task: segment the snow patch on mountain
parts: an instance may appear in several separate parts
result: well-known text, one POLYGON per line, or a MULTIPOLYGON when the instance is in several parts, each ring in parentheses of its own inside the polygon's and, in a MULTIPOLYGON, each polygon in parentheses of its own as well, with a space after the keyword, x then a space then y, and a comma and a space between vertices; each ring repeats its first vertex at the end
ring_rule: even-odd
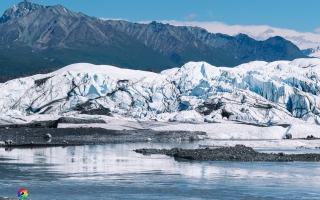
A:
POLYGON ((306 49, 304 50, 301 51, 306 55, 310 57, 315 57, 320 58, 320 45, 319 47, 306 49))
POLYGON ((318 50, 313 53, 312 53, 308 56, 312 57, 316 57, 320 58, 320 48, 319 46, 318 50))
POLYGON ((25 119, 25 116, 39 116, 50 115, 54 116, 72 114, 80 114, 87 111, 106 110, 110 115, 143 120, 172 121, 197 122, 201 121, 211 122, 224 119, 250 122, 254 123, 272 125, 280 122, 289 121, 296 118, 315 124, 320 124, 320 100, 319 95, 320 59, 311 58, 309 59, 298 59, 291 61, 278 61, 269 63, 262 61, 257 61, 243 64, 233 68, 216 67, 204 62, 190 62, 179 68, 175 68, 163 71, 159 74, 155 73, 135 70, 123 69, 107 65, 94 65, 85 63, 73 64, 52 73, 32 76, 9 81, 0 85, 0 117, 5 124, 6 119, 25 119))

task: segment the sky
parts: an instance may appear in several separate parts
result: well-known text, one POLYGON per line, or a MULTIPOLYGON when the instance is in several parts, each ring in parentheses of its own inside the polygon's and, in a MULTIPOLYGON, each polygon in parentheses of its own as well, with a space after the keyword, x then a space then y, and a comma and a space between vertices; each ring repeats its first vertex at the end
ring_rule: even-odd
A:
MULTIPOLYGON (((312 47, 320 46, 320 0, 30 0, 31 2, 43 5, 52 5, 61 4, 70 10, 105 19, 122 19, 133 22, 147 23, 154 21, 176 25, 186 25, 203 27, 210 32, 216 33, 218 32, 233 35, 244 33, 258 40, 264 40, 275 35, 279 35, 291 41, 297 45, 302 49, 312 47)), ((20 0, 0 0, 0 13, 2 13, 8 8, 22 1, 20 0)))

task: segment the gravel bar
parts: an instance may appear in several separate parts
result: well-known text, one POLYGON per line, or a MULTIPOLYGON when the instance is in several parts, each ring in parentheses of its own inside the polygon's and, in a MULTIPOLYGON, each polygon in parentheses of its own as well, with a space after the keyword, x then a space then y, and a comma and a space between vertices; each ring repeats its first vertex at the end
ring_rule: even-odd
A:
POLYGON ((206 132, 192 131, 155 131, 147 129, 133 130, 109 130, 101 128, 2 128, 0 131, 0 141, 2 141, 1 147, 33 147, 58 146, 91 145, 100 144, 121 143, 144 142, 148 141, 157 142, 186 141, 203 139, 207 137, 206 132), (45 138, 46 134, 51 134, 51 138, 45 138), (4 144, 6 140, 8 144, 4 144))
POLYGON ((254 151, 253 148, 242 145, 237 145, 234 147, 206 148, 204 149, 183 149, 179 148, 165 149, 140 149, 134 150, 135 152, 145 154, 143 155, 158 154, 164 154, 169 156, 173 156, 177 160, 182 159, 204 161, 229 161, 252 162, 291 162, 295 161, 320 162, 320 154, 309 153, 305 154, 296 154, 274 153, 262 153, 254 151))

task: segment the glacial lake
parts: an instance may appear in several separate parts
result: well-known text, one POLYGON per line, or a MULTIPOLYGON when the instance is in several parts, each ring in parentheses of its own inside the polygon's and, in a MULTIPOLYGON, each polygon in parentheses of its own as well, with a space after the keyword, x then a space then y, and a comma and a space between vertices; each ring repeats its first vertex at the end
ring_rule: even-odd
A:
MULTIPOLYGON (((28 199, 37 200, 45 199, 56 200, 70 200, 81 199, 92 200, 99 199, 103 200, 108 199, 227 199, 320 199, 320 163, 316 162, 309 163, 305 162, 281 163, 251 162, 210 162, 188 161, 175 161, 173 157, 162 155, 147 156, 131 151, 138 148, 170 148, 174 147, 187 148, 198 148, 199 143, 181 142, 183 143, 144 143, 114 144, 94 146, 83 146, 25 149, 15 149, 7 151, 1 147, 0 152, 0 197, 17 197, 17 190, 25 187, 29 193, 28 199)), ((298 153, 302 150, 290 150, 291 153, 298 153)))

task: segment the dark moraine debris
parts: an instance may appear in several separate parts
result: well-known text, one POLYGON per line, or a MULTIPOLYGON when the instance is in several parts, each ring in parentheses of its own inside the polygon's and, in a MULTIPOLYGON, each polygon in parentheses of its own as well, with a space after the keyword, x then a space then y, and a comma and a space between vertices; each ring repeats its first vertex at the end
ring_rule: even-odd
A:
POLYGON ((0 129, 9 128, 57 128, 57 127, 59 123, 84 124, 102 123, 106 123, 104 120, 100 119, 85 119, 66 117, 62 117, 56 120, 38 121, 28 123, 18 124, 14 124, 0 125, 0 129))
POLYGON ((63 146, 86 145, 109 144, 119 143, 150 142, 191 141, 204 139, 208 136, 205 132, 193 131, 156 131, 147 129, 129 130, 115 130, 99 128, 89 128, 86 127, 82 128, 7 128, 0 129, 0 147, 9 148, 31 148, 40 147, 63 146), (13 141, 5 143, 6 140, 13 141))
POLYGON ((52 137, 51 134, 48 133, 44 135, 44 139, 48 140, 53 138, 52 137))
POLYGON ((65 123, 80 124, 84 124, 101 123, 107 123, 104 120, 100 119, 84 119, 76 118, 66 117, 63 117, 59 118, 57 122, 60 123, 65 123))
POLYGON ((10 145, 14 143, 13 142, 12 140, 6 140, 5 143, 6 145, 10 145))
POLYGON ((57 120, 50 120, 46 121, 40 121, 27 123, 19 124, 14 124, 0 125, 0 129, 7 128, 57 128, 57 120))
POLYGON ((237 145, 234 147, 208 148, 202 149, 183 149, 179 148, 165 149, 138 149, 133 151, 147 155, 154 154, 163 154, 171 156, 180 159, 196 160, 203 161, 229 161, 252 162, 287 162, 299 161, 320 162, 320 154, 299 154, 269 153, 261 153, 254 151, 251 147, 247 147, 243 145, 237 145))
POLYGON ((287 134, 285 135, 286 139, 292 139, 292 134, 287 134))
POLYGON ((46 83, 47 80, 53 77, 53 76, 49 77, 48 77, 40 79, 34 81, 36 86, 38 87, 46 83))
POLYGON ((95 115, 100 115, 113 116, 111 110, 108 108, 105 108, 101 109, 93 109, 85 111, 81 111, 80 114, 95 115))
POLYGON ((314 135, 309 135, 304 139, 308 140, 312 140, 319 139, 319 138, 312 136, 314 135))

